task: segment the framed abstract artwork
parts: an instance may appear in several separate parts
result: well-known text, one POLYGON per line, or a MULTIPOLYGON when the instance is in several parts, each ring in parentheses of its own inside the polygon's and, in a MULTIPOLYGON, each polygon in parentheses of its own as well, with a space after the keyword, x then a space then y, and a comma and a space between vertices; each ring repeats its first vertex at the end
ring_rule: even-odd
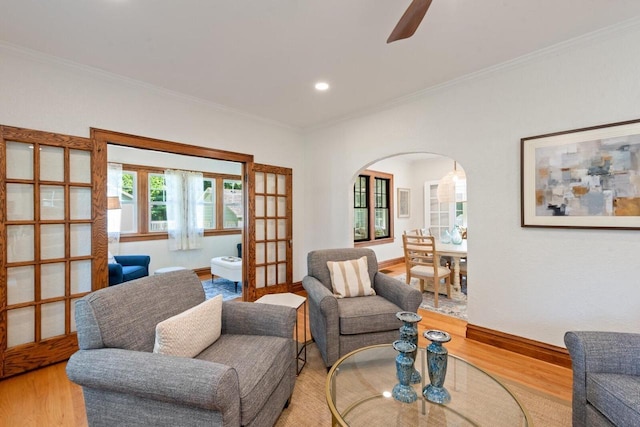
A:
POLYGON ((410 189, 402 188, 398 188, 397 191, 398 195, 397 196, 397 214, 398 218, 406 218, 410 217, 410 189))
POLYGON ((600 228, 623 229, 640 229, 640 120, 628 121, 525 138, 521 139, 521 226, 526 227, 600 228))

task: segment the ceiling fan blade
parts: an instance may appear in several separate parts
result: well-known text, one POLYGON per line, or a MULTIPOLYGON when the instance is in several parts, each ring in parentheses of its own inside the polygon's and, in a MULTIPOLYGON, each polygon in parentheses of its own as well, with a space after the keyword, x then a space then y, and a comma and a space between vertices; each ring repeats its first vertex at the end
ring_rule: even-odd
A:
POLYGON ((388 38, 387 43, 389 43, 410 37, 414 34, 420 24, 431 4, 433 0, 413 0, 388 38))

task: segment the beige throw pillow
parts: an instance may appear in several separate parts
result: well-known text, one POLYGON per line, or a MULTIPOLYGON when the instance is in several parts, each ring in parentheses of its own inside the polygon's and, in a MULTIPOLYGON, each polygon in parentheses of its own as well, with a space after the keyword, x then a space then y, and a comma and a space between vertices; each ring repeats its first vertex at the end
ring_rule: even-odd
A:
POLYGON ((339 262, 330 261, 326 262, 330 272, 332 286, 334 294, 339 298, 375 295, 375 291, 372 287, 368 271, 367 258, 368 257, 364 256, 358 259, 339 262))
POLYGON ((219 295, 157 324, 156 329, 156 337, 153 352, 163 354, 190 358, 194 357, 216 341, 221 334, 222 295, 219 295))

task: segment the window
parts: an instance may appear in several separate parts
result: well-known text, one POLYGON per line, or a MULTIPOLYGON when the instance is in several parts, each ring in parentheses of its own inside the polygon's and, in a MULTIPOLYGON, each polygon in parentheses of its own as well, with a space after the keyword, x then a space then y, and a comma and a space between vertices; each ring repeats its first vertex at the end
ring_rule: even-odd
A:
POLYGON ((125 234, 136 233, 138 230, 138 223, 137 219, 138 213, 138 205, 137 200, 138 196, 137 183, 137 172, 128 170, 122 170, 122 188, 120 196, 121 208, 121 218, 120 233, 125 234))
MULTIPOLYGON (((122 190, 120 196, 122 211, 121 236, 120 241, 128 241, 162 239, 167 239, 167 198, 164 174, 164 169, 137 165, 123 165, 122 178, 122 190)), ((203 206, 203 222, 205 235, 226 234, 239 232, 243 225, 243 213, 242 180, 236 175, 204 173, 203 190, 200 202, 203 206)))
POLYGON ((148 230, 151 232, 167 232, 167 208, 166 203, 167 199, 166 186, 164 174, 154 173, 150 173, 148 177, 149 181, 148 185, 149 191, 148 193, 149 197, 149 221, 148 230))
POLYGON ((241 228, 243 223, 242 183, 242 180, 235 180, 225 179, 223 182, 223 213, 224 219, 223 224, 223 228, 241 228))
POLYGON ((431 234, 440 239, 445 233, 445 231, 450 232, 453 227, 456 223, 460 226, 466 228, 467 224, 466 206, 466 202, 444 203, 439 203, 437 195, 438 181, 425 182, 425 224, 431 234))
POLYGON ((393 175, 384 173, 367 170, 357 177, 354 186, 354 242, 358 244, 385 243, 393 239, 393 190, 393 175))

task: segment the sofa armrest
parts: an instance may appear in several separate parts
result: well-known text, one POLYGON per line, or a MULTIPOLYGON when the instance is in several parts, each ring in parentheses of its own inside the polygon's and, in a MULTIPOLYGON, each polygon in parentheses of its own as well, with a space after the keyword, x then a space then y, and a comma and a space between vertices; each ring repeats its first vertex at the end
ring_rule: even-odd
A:
POLYGON ((422 295, 419 291, 399 280, 382 273, 378 272, 374 277, 373 287, 377 294, 392 302, 405 311, 416 313, 422 301, 422 295))
POLYGON ((84 387, 132 395, 150 399, 222 412, 223 416, 229 411, 237 411, 240 403, 238 375, 235 370, 225 365, 196 359, 176 357, 159 354, 118 349, 106 348, 104 349, 81 350, 72 355, 67 364, 66 371, 70 380, 84 387))
POLYGON ((290 307, 267 304, 258 304, 246 302, 232 301, 223 302, 222 315, 222 334, 258 335, 275 336, 292 339, 296 317, 297 314, 295 309, 290 307))

